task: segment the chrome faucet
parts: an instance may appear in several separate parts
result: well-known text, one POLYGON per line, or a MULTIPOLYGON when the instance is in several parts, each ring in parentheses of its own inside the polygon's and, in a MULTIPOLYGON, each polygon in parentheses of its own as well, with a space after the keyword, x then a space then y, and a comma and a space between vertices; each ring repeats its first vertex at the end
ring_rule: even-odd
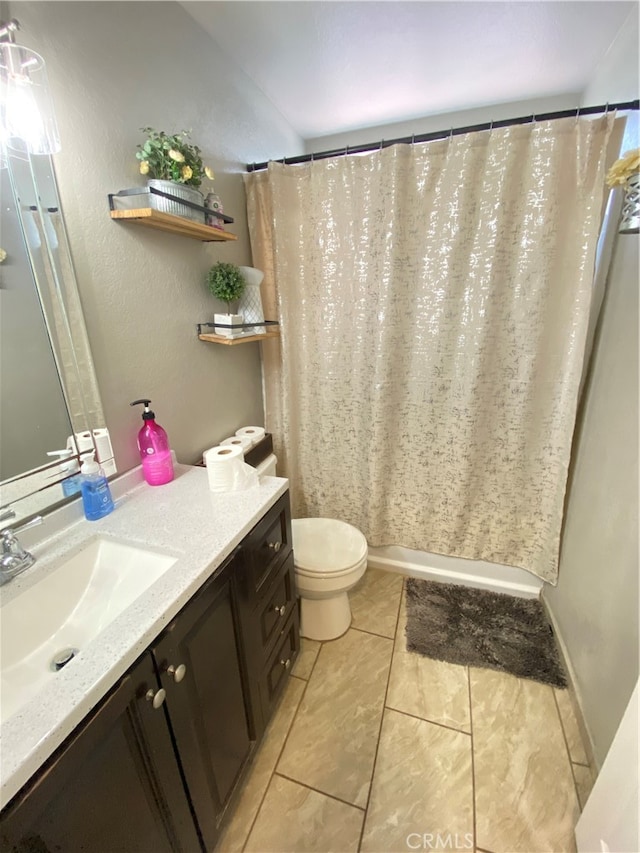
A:
MULTIPOLYGON (((0 585, 4 584, 33 565, 37 559, 23 548, 18 541, 16 534, 42 523, 42 516, 36 516, 28 522, 15 528, 5 528, 0 531, 1 546, 0 569, 0 585)), ((15 511, 9 510, 0 515, 0 521, 15 517, 15 511)))

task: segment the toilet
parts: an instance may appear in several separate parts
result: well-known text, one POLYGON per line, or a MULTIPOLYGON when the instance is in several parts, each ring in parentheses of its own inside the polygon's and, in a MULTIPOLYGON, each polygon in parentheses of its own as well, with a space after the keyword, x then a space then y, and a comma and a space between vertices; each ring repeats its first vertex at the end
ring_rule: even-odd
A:
POLYGON ((322 641, 336 639, 347 631, 351 623, 351 611, 347 593, 362 577, 366 569, 368 550, 366 538, 358 529, 343 521, 327 518, 292 519, 292 537, 296 585, 301 601, 300 635, 307 638, 322 641))

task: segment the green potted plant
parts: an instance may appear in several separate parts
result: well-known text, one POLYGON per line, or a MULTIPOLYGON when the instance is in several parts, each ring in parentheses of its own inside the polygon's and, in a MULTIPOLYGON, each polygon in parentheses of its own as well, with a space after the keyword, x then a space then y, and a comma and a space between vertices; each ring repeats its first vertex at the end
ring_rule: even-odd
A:
MULTIPOLYGON (((227 304, 228 314, 214 314, 214 323, 218 323, 233 327, 243 323, 243 318, 241 314, 231 312, 231 303, 236 302, 242 295, 246 286, 246 281, 238 266, 231 263, 219 262, 208 271, 207 281, 210 292, 217 298, 227 304)), ((227 337, 240 337, 244 333, 242 329, 224 328, 215 325, 214 333, 227 337)))
MULTIPOLYGON (((139 172, 148 177, 148 186, 158 189, 199 205, 204 206, 204 197, 199 188, 205 178, 214 179, 214 172, 203 164, 200 148, 189 141, 190 131, 182 131, 171 135, 145 126, 142 130, 147 136, 146 142, 137 146, 136 158, 140 161, 139 172)), ((161 196, 150 193, 150 207, 168 213, 204 222, 204 213, 161 196)))

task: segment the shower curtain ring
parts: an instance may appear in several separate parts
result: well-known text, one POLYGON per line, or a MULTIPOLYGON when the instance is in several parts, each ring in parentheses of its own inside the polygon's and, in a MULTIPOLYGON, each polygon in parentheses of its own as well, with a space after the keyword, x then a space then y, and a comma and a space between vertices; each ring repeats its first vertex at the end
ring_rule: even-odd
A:
POLYGON ((344 155, 342 156, 348 156, 349 152, 349 145, 347 144, 345 148, 344 155))
POLYGON ((580 106, 578 106, 576 110, 575 124, 577 125, 579 120, 580 114, 580 106))
POLYGON ((413 133, 411 139, 411 145, 413 146, 415 143, 415 133, 413 133))
POLYGON ((380 144, 379 150, 382 151, 384 143, 384 139, 381 139, 380 144))
POLYGON ((490 120, 489 129, 489 134, 491 135, 493 128, 493 119, 490 120))
POLYGON ((314 152, 311 152, 310 157, 310 162, 313 163, 314 161, 314 152))
POLYGON ((454 130, 453 125, 450 130, 450 133, 448 138, 450 142, 452 140, 453 136, 453 134, 454 130))

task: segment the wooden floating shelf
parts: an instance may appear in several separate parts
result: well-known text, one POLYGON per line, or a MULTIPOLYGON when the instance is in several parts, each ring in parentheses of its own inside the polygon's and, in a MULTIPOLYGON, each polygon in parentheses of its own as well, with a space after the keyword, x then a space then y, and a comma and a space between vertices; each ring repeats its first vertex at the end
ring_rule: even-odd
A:
POLYGON ((231 346, 256 341, 279 337, 280 333, 278 329, 263 333, 234 338, 229 338, 211 333, 200 334, 199 339, 206 342, 216 343, 231 346))
POLYGON ((141 208, 129 210, 112 210, 110 214, 112 219, 136 224, 176 234, 204 242, 225 241, 237 241, 237 236, 228 232, 185 218, 169 214, 150 208, 141 208))

